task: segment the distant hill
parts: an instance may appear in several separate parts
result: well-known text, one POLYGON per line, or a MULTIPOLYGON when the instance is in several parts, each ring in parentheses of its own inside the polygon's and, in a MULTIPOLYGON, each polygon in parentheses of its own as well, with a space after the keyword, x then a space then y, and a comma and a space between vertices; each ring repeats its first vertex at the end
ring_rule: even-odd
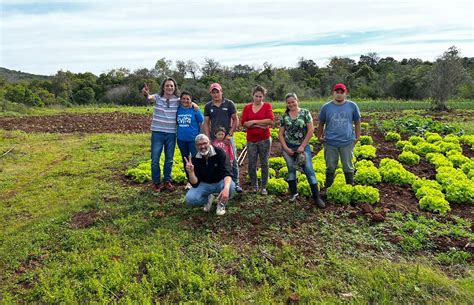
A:
POLYGON ((46 80, 50 78, 50 76, 41 75, 37 75, 23 72, 20 71, 10 70, 6 68, 0 67, 0 79, 4 79, 8 82, 10 83, 14 83, 22 81, 42 80, 46 80))

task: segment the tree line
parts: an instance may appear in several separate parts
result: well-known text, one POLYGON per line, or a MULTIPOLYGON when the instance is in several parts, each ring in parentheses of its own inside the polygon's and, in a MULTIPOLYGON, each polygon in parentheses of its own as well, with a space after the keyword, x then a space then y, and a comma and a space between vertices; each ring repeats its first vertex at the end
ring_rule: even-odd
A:
POLYGON ((192 92, 197 102, 203 102, 209 99, 208 90, 209 83, 220 82, 224 89, 225 97, 239 103, 250 102, 250 89, 258 83, 268 89, 267 100, 282 100, 287 92, 295 92, 304 100, 326 98, 331 95, 331 88, 335 83, 342 82, 348 85, 351 98, 413 100, 432 98, 434 108, 442 110, 446 108, 447 99, 453 97, 474 99, 474 57, 461 57, 460 50, 453 45, 433 62, 412 58, 398 61, 391 57, 380 58, 375 52, 361 55, 358 61, 345 57, 331 57, 326 67, 319 67, 312 59, 300 58, 296 67, 276 67, 266 62, 259 68, 240 64, 228 67, 211 58, 205 58, 201 65, 191 60, 173 62, 165 58, 160 58, 152 69, 142 68, 134 71, 124 68, 114 69, 96 76, 92 73, 73 73, 69 71, 58 71, 54 76, 12 81, 0 76, 0 97, 4 102, 23 104, 29 106, 105 104, 132 105, 142 105, 146 103, 140 91, 144 83, 148 84, 153 92, 158 92, 162 78, 170 76, 176 79, 180 88, 192 92))

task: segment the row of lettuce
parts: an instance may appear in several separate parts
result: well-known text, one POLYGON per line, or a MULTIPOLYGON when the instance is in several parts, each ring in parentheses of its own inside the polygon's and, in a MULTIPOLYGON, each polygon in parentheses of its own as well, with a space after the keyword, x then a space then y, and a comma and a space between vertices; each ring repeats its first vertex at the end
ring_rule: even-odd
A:
MULTIPOLYGON (((421 208, 426 210, 443 214, 450 210, 450 203, 474 203, 474 160, 462 155, 462 143, 474 148, 474 135, 459 135, 449 134, 443 137, 439 133, 427 132, 422 136, 412 136, 402 141, 400 134, 390 131, 385 134, 385 141, 396 141, 396 147, 401 150, 398 160, 387 158, 381 160, 378 169, 371 160, 377 157, 377 150, 373 143, 372 137, 367 135, 361 137, 354 150, 354 159, 356 171, 354 179, 357 185, 346 185, 341 167, 337 170, 334 184, 327 189, 327 198, 333 202, 343 204, 354 204, 365 203, 374 204, 380 201, 379 190, 374 186, 381 182, 391 183, 401 186, 409 186, 415 194, 421 208), (422 158, 426 158, 429 163, 433 164, 436 170, 436 181, 418 177, 405 168, 402 164, 411 165, 418 164, 422 158)), ((281 195, 287 192, 287 184, 288 170, 283 157, 272 157, 269 161, 270 165, 268 187, 269 194, 281 195)), ((143 183, 151 180, 150 171, 150 161, 146 161, 127 171, 127 175, 137 182, 143 183)), ((323 152, 321 149, 312 159, 319 187, 324 187, 326 171, 323 152)), ((172 172, 173 180, 178 183, 186 183, 186 178, 179 150, 175 154, 175 165, 172 172)), ((309 197, 311 193, 309 184, 304 174, 298 171, 298 191, 300 195, 309 197)), ((240 151, 246 145, 245 132, 236 132, 234 137, 237 147, 240 151)), ((272 128, 271 133, 274 140, 278 139, 278 130, 272 128)), ((312 147, 319 141, 314 136, 310 142, 312 147)), ((368 129, 368 124, 364 123, 363 129, 368 129)), ((257 174, 261 175, 260 169, 257 174)))

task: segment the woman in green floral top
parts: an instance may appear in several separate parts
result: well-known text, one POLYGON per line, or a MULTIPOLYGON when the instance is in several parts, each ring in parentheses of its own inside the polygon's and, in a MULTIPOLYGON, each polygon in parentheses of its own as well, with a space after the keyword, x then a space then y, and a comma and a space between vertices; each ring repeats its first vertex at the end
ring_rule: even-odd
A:
POLYGON ((298 197, 296 174, 297 166, 300 165, 305 173, 311 189, 313 199, 316 205, 321 208, 326 207, 320 197, 316 178, 312 163, 312 158, 310 148, 308 143, 314 132, 313 120, 311 114, 307 109, 303 109, 298 106, 299 102, 296 93, 289 93, 285 96, 286 104, 286 110, 281 119, 281 125, 279 131, 279 140, 283 149, 283 153, 288 169, 288 181, 290 196, 290 201, 294 201, 298 197))

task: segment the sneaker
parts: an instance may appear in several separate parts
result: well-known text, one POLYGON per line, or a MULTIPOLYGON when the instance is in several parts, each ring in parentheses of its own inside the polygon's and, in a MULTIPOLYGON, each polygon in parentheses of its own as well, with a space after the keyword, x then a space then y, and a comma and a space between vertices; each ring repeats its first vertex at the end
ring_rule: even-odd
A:
POLYGON ((192 185, 188 182, 185 187, 185 190, 190 190, 192 187, 192 185))
POLYGON ((222 216, 223 215, 226 213, 225 208, 225 204, 223 203, 218 203, 216 211, 216 215, 222 216))
POLYGON ((266 189, 264 188, 262 188, 261 193, 261 194, 265 196, 269 194, 268 193, 266 189))
POLYGON ((253 187, 253 191, 251 192, 255 193, 258 193, 259 188, 257 187, 253 187))
POLYGON ((299 195, 298 193, 294 194, 290 194, 290 197, 289 201, 295 201, 299 195))
POLYGON ((208 203, 203 206, 203 210, 206 212, 209 212, 211 210, 212 204, 214 197, 211 193, 208 197, 208 203))
POLYGON ((163 185, 162 185, 158 183, 152 183, 152 188, 153 192, 161 192, 163 185))
POLYGON ((174 187, 170 181, 166 181, 165 183, 164 181, 164 190, 171 191, 175 190, 174 189, 174 187))
POLYGON ((238 193, 242 193, 243 191, 243 189, 239 186, 241 185, 236 185, 235 187, 235 191, 238 193))

